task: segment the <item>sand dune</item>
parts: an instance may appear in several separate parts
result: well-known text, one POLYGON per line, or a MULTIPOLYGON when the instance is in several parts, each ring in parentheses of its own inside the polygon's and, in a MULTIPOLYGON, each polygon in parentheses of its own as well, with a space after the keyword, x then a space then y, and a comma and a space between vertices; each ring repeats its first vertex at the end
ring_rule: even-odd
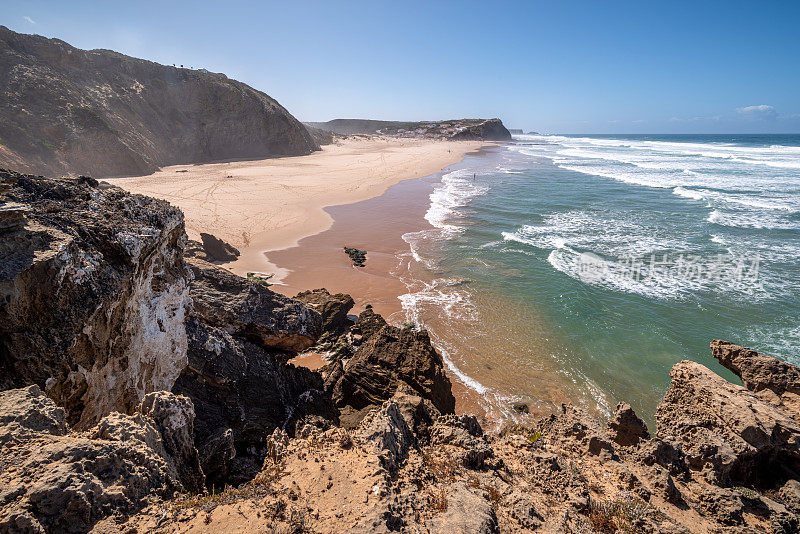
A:
POLYGON ((262 252, 293 246, 301 238, 324 231, 331 226, 332 218, 322 209, 327 206, 352 203, 380 195, 390 186, 403 180, 429 175, 461 160, 464 154, 477 149, 487 142, 471 141, 463 142, 383 138, 363 139, 344 140, 324 147, 322 151, 305 156, 194 165, 178 165, 167 167, 152 175, 109 179, 108 181, 130 191, 165 199, 185 212, 187 234, 196 240, 200 232, 208 232, 236 246, 243 253, 238 261, 226 265, 240 275, 247 271, 278 272, 264 257, 262 252))

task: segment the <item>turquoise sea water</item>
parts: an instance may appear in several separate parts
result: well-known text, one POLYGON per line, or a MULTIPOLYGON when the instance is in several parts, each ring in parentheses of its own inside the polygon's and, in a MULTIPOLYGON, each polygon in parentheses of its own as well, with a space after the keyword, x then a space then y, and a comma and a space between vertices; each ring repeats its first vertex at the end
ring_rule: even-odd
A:
POLYGON ((511 144, 466 159, 462 165, 446 173, 431 195, 426 217, 432 228, 404 235, 411 249, 408 272, 398 272, 410 289, 401 299, 409 318, 429 326, 455 372, 483 396, 490 410, 506 411, 512 400, 525 399, 543 407, 554 402, 553 391, 606 412, 617 400, 626 400, 649 419, 668 385, 671 365, 683 359, 696 360, 729 377, 710 355, 708 341, 721 337, 800 365, 800 135, 642 135, 610 136, 516 136, 511 144), (556 375, 557 380, 541 380, 544 374, 556 375))

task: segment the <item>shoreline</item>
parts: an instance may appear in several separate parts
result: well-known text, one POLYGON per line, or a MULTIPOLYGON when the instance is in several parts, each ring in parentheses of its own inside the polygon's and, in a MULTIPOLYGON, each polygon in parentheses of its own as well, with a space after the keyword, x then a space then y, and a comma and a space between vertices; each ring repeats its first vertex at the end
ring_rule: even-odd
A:
POLYGON ((198 240, 200 232, 210 233, 239 249, 241 254, 237 260, 223 265, 240 276, 252 271, 274 274, 278 282, 289 273, 266 260, 265 253, 297 246, 299 240, 326 231, 333 223, 333 218, 324 210, 328 207, 351 204, 380 196, 398 182, 429 176, 463 160, 464 155, 492 143, 485 141, 442 141, 375 137, 371 138, 347 138, 310 155, 267 159, 166 167, 151 175, 105 179, 111 183, 129 191, 167 200, 184 211, 187 235, 198 240))
MULTIPOLYGON (((429 197, 446 173, 455 170, 464 163, 463 159, 440 171, 417 179, 400 182, 390 187, 381 195, 358 202, 324 208, 332 219, 331 227, 322 232, 300 239, 296 246, 266 252, 267 261, 288 273, 271 289, 290 297, 302 291, 322 287, 333 293, 346 293, 351 295, 355 303, 352 313, 357 314, 369 304, 391 324, 400 325, 408 319, 400 297, 414 291, 407 283, 418 284, 417 276, 426 277, 431 273, 417 272, 411 278, 403 275, 415 261, 408 242, 402 237, 408 233, 435 229, 424 217, 430 206, 429 197), (365 267, 354 267, 342 249, 345 245, 365 249, 368 253, 365 267)), ((452 384, 458 411, 488 416, 481 392, 467 382, 476 380, 464 374, 454 363, 444 365, 452 384)), ((319 366, 320 355, 309 358, 297 358, 295 363, 313 368, 319 366)), ((480 155, 487 147, 482 147, 465 155, 480 155)))

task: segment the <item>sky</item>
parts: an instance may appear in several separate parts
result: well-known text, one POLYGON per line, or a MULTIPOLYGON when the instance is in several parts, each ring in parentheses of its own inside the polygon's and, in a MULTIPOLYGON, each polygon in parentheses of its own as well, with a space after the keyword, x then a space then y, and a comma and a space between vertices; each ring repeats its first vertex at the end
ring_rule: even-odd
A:
POLYGON ((302 121, 323 121, 335 118, 364 118, 394 120, 428 120, 468 117, 500 117, 508 127, 552 133, 800 133, 800 1, 741 2, 737 1, 570 1, 484 2, 284 1, 104 2, 4 0, 0 4, 0 23, 15 31, 56 37, 82 49, 105 48, 162 63, 190 66, 223 73, 270 94, 302 121))

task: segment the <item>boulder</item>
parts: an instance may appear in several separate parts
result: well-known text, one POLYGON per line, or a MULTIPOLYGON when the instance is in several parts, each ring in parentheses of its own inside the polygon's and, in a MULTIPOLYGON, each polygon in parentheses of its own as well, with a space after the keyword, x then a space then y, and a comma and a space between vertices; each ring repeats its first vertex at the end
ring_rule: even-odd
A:
POLYGON ((174 467, 178 462, 168 453, 157 424, 149 417, 139 414, 132 416, 114 413, 102 419, 97 426, 83 434, 71 433, 67 430, 65 413, 43 394, 36 385, 21 389, 0 392, 0 487, 0 532, 88 532, 98 520, 113 514, 127 514, 136 512, 152 497, 169 498, 184 488, 174 467))
POLYGON ((313 345, 322 333, 322 321, 319 313, 302 303, 277 294, 261 283, 235 275, 222 268, 196 258, 186 260, 194 277, 190 285, 190 292, 196 314, 208 325, 223 329, 230 334, 239 336, 264 347, 294 352, 302 351, 313 345))
POLYGON ((704 470, 715 484, 726 486, 732 484, 771 487, 777 480, 784 479, 792 473, 800 472, 800 424, 778 407, 765 401, 754 392, 728 382, 700 364, 683 360, 674 366, 671 373, 671 385, 656 412, 657 436, 662 440, 677 443, 685 456, 686 463, 694 471, 704 470))
POLYGON ((357 431, 357 436, 380 459, 382 466, 392 473, 396 472, 401 463, 407 458, 409 450, 417 445, 417 440, 405 420, 397 403, 393 401, 387 401, 377 410, 372 411, 365 417, 357 431))
POLYGON ((402 329, 387 325, 360 346, 351 359, 344 365, 336 383, 332 387, 332 396, 339 406, 349 406, 359 411, 369 405, 378 406, 393 396, 403 382, 417 395, 432 402, 440 413, 454 413, 455 399, 451 390, 451 383, 444 371, 442 358, 432 345, 427 332, 402 329))
POLYGON ((207 255, 214 261, 219 261, 224 262, 236 260, 240 255, 240 253, 236 248, 213 235, 206 233, 200 233, 200 235, 203 247, 207 255))
POLYGON ((485 460, 494 456, 494 451, 485 438, 481 427, 474 415, 464 415, 458 416, 450 414, 438 417, 430 431, 430 441, 432 446, 441 445, 451 445, 463 449, 459 456, 461 463, 469 469, 477 469, 482 468, 485 460))
POLYGON ((0 171, 0 205, 14 204, 12 212, 24 209, 25 225, 19 217, 13 225, 6 224, 0 240, 0 382, 0 390, 37 384, 65 410, 68 423, 87 428, 112 411, 131 412, 148 392, 170 389, 187 360, 187 343, 183 323, 190 303, 187 272, 183 258, 184 225, 183 214, 166 202, 129 193, 85 177, 53 179, 0 171))

